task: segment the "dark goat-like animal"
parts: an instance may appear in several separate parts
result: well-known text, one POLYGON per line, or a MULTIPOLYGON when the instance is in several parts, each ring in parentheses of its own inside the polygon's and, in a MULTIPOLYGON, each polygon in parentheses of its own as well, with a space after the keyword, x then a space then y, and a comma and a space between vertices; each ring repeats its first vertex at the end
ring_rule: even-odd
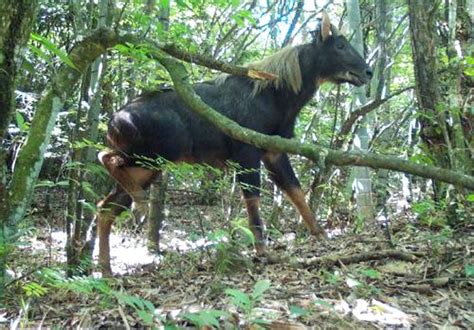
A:
MULTIPOLYGON (((137 156, 155 158, 159 156, 173 162, 181 161, 211 164, 217 166, 228 160, 236 162, 244 169, 252 169, 239 174, 238 179, 244 186, 243 191, 249 218, 249 225, 256 238, 257 254, 264 253, 263 224, 259 215, 260 161, 269 170, 271 178, 286 194, 301 214, 310 232, 315 235, 324 235, 324 230, 316 221, 306 202, 302 191, 286 154, 271 152, 231 139, 186 107, 173 90, 140 96, 113 115, 109 125, 107 140, 113 151, 100 153, 99 158, 110 174, 118 183, 116 187, 99 205, 99 263, 104 274, 111 274, 109 243, 109 235, 114 217, 134 201, 138 209, 143 210, 145 205, 144 190, 153 179, 155 172, 136 164, 137 156)), ((310 100, 321 83, 328 81, 339 83, 347 82, 357 86, 367 83, 372 75, 372 71, 344 37, 338 35, 325 14, 319 28, 315 33, 313 42, 299 46, 286 48, 262 61, 248 66, 278 75, 276 81, 255 81, 244 77, 230 76, 210 82, 195 84, 195 91, 210 106, 243 126, 265 134, 292 138, 296 118, 303 106, 310 100)))

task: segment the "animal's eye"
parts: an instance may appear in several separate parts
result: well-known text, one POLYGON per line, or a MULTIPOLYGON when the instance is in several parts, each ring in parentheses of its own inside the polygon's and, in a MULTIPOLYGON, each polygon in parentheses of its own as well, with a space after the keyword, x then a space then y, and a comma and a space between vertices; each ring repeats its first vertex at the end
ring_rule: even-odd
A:
POLYGON ((343 43, 337 43, 336 45, 337 49, 341 50, 345 48, 345 44, 343 43))

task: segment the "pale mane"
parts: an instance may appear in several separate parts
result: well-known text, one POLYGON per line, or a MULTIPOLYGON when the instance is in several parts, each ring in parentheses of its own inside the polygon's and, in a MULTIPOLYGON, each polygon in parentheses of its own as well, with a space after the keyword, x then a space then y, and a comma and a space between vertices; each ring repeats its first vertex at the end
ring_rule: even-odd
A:
MULTIPOLYGON (((301 90, 302 84, 302 79, 298 56, 298 49, 295 47, 286 47, 276 53, 257 62, 248 63, 246 66, 249 68, 273 74, 277 76, 278 78, 274 80, 253 80, 254 88, 250 96, 254 97, 259 94, 262 90, 271 85, 278 89, 286 88, 292 91, 296 94, 301 90)), ((221 74, 214 78, 214 82, 218 85, 224 83, 230 75, 228 74, 221 74)))
POLYGON ((247 67, 279 76, 274 80, 254 80, 254 89, 251 96, 255 96, 269 85, 273 85, 277 89, 288 89, 292 91, 296 94, 301 90, 302 84, 302 79, 300 66, 298 56, 298 49, 295 47, 287 47, 260 61, 248 64, 247 67))

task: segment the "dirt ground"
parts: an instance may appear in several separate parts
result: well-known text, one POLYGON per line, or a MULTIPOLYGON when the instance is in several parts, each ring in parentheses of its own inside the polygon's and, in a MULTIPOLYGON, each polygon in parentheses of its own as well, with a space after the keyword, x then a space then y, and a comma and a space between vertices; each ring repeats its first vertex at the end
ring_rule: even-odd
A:
MULTIPOLYGON (((44 267, 54 268, 64 266, 65 258, 64 249, 65 235, 58 227, 59 223, 39 212, 33 217, 38 227, 26 235, 25 244, 18 249, 11 264, 12 281, 9 287, 13 294, 7 298, 8 308, 0 310, 0 326, 14 328, 62 327, 99 328, 131 328, 135 327, 192 328, 217 320, 217 328, 282 329, 333 328, 473 328, 474 321, 473 266, 474 228, 468 226, 454 232, 444 233, 416 225, 408 211, 390 215, 391 224, 388 230, 365 230, 357 234, 351 229, 331 229, 327 240, 321 241, 307 236, 292 208, 284 207, 279 217, 280 231, 272 230, 267 258, 256 259, 251 247, 224 239, 210 239, 205 233, 228 230, 229 225, 216 218, 219 206, 183 205, 170 205, 162 236, 162 255, 156 256, 147 252, 145 234, 132 234, 119 223, 112 239, 112 263, 115 279, 102 282, 98 273, 89 278, 62 279, 62 285, 53 285, 45 279, 44 267)), ((57 206, 50 212, 61 218, 61 203, 58 197, 57 206)), ((235 231, 235 242, 241 242, 245 236, 235 231)), ((245 220, 244 210, 238 216, 245 220)))

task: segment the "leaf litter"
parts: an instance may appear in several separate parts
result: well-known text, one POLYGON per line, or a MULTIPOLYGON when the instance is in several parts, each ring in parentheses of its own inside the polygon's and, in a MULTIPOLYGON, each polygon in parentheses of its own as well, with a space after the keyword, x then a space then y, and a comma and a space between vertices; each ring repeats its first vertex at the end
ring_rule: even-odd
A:
MULTIPOLYGON (((416 328, 425 327, 472 328, 474 317, 473 278, 468 269, 474 264, 472 253, 474 239, 473 228, 465 228, 446 241, 425 238, 433 233, 425 228, 413 229, 408 219, 398 219, 392 229, 395 246, 391 246, 383 233, 378 230, 355 234, 345 230, 325 241, 315 240, 299 229, 294 212, 286 209, 282 216, 285 224, 281 235, 274 239, 267 248, 269 258, 257 259, 250 248, 237 247, 233 254, 217 257, 215 242, 208 242, 196 220, 197 211, 210 222, 207 226, 213 230, 226 227, 212 216, 219 213, 210 206, 195 206, 189 212, 189 205, 173 206, 162 232, 162 255, 156 256, 147 251, 144 237, 117 231, 112 239, 113 267, 116 277, 109 285, 116 292, 123 292, 125 301, 121 301, 94 290, 92 294, 71 291, 67 289, 50 289, 37 297, 25 294, 25 284, 36 281, 35 272, 43 267, 52 267, 64 263, 64 234, 50 229, 49 235, 33 235, 27 244, 16 252, 21 256, 12 262, 10 276, 18 296, 9 298, 7 308, 0 309, 0 326, 21 327, 75 327, 88 328, 111 327, 162 327, 173 325, 183 328, 210 327, 199 325, 200 321, 212 324, 215 319, 214 328, 277 329, 341 328, 416 328), (250 299, 258 281, 268 281, 269 285, 246 309, 233 302, 226 290, 233 289, 250 299), (130 296, 150 302, 153 308, 150 324, 144 322, 146 306, 132 307, 134 303, 126 300, 130 296), (219 267, 222 262, 230 263, 228 267, 219 267), (200 239, 189 239, 191 232, 200 239)), ((44 226, 38 233, 48 232, 44 226)), ((43 220, 36 219, 41 227, 43 220)))

